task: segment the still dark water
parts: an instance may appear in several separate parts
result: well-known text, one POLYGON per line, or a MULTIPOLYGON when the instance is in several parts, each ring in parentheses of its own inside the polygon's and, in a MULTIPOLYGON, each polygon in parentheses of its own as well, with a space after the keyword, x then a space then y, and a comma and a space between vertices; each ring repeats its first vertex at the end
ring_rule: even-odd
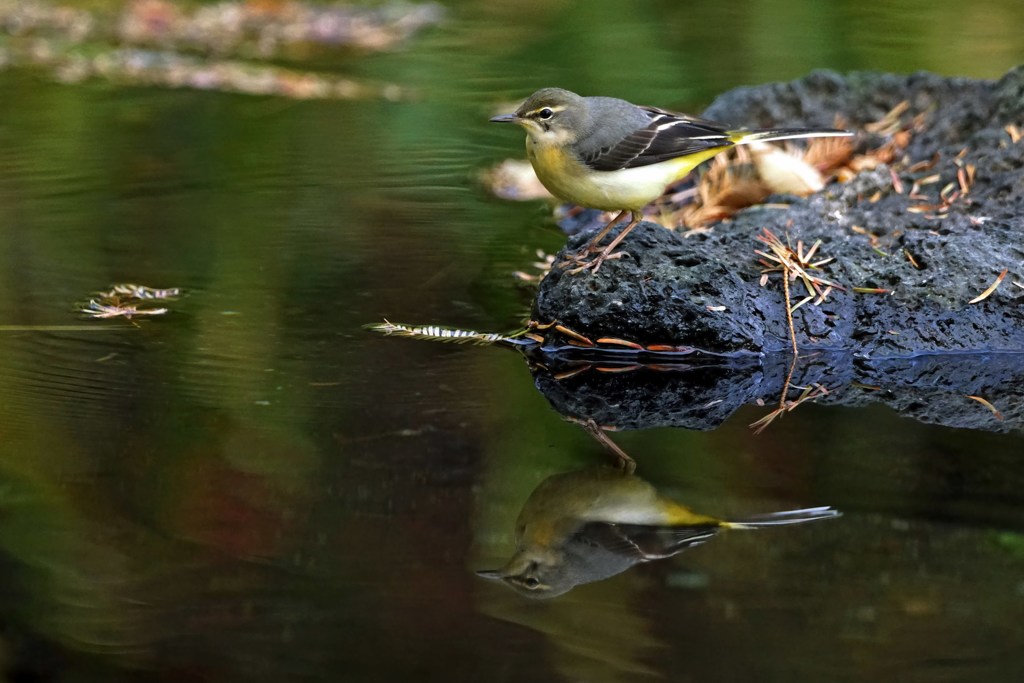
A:
POLYGON ((500 565, 513 552, 515 519, 531 491, 549 476, 608 461, 600 446, 548 406, 521 358, 509 351, 435 345, 369 335, 360 326, 385 319, 501 331, 519 326, 531 297, 510 275, 562 241, 545 207, 491 200, 473 178, 482 167, 522 152, 520 136, 485 123, 495 106, 548 84, 696 111, 735 85, 799 77, 813 68, 914 70, 993 78, 1024 58, 1018 2, 982 2, 965 17, 958 3, 721 3, 457 3, 443 25, 384 57, 317 57, 319 68, 414 87, 420 96, 405 102, 300 102, 207 92, 55 83, 43 71, 0 70, 0 669, 15 681, 637 681, 1018 681, 1024 674, 1024 437, 927 425, 879 408, 800 407, 756 437, 747 426, 767 409, 746 407, 713 432, 656 429, 615 435, 657 491, 709 515, 738 516, 819 505, 838 507, 843 517, 796 527, 728 532, 700 547, 544 601, 529 600, 473 573, 500 565), (75 312, 93 293, 120 281, 185 289, 167 315, 150 320, 86 320, 75 312))

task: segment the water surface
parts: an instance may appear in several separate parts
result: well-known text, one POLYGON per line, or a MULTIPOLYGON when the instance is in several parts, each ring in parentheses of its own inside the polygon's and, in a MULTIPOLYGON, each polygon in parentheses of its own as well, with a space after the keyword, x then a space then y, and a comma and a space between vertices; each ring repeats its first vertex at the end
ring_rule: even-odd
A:
POLYGON ((983 2, 966 17, 955 3, 768 3, 529 3, 522 9, 468 1, 450 7, 448 22, 392 54, 365 57, 316 55, 317 68, 400 83, 419 93, 408 101, 302 102, 212 92, 56 82, 39 70, 0 70, 0 663, 11 680, 446 680, 563 680, 1016 681, 1024 671, 1024 505, 1021 434, 951 429, 917 422, 880 407, 801 406, 756 437, 747 426, 767 409, 750 405, 711 433, 658 429, 614 435, 658 490, 708 514, 729 516, 829 504, 843 517, 795 528, 723 535, 702 546, 543 602, 529 601, 474 574, 510 555, 518 508, 545 477, 607 461, 609 455, 578 426, 563 420, 537 391, 522 359, 510 351, 425 344, 370 335, 361 326, 384 319, 501 331, 519 326, 531 298, 510 274, 563 242, 544 206, 491 200, 474 178, 488 164, 522 152, 519 136, 485 124, 494 107, 548 84, 699 111, 717 92, 737 85, 798 77, 813 68, 914 70, 993 78, 1024 58, 1017 2, 983 2), (186 290, 164 317, 86 321, 76 310, 93 293, 121 281, 186 290))

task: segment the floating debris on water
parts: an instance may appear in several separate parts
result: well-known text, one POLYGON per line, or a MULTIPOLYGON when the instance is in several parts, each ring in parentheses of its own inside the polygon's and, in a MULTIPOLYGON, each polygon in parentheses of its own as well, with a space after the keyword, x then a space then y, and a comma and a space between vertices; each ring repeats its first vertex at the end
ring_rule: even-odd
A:
POLYGON ((417 326, 394 323, 386 320, 382 323, 371 324, 364 327, 369 330, 391 336, 399 336, 424 340, 458 344, 488 345, 503 342, 512 341, 511 337, 496 333, 487 333, 436 326, 437 325, 417 326))
POLYGON ((407 96, 407 91, 396 85, 363 83, 352 79, 235 60, 209 60, 173 52, 125 48, 106 51, 93 57, 74 54, 47 53, 29 61, 32 65, 52 68, 57 79, 65 83, 74 83, 96 78, 122 84, 218 91, 254 95, 278 96, 293 99, 371 99, 398 100, 407 96))
POLYGON ((77 82, 95 78, 137 85, 203 89, 304 99, 402 98, 405 90, 393 84, 371 84, 320 72, 286 68, 265 62, 307 59, 310 49, 377 52, 396 48, 416 33, 443 20, 445 10, 436 3, 389 2, 375 7, 295 2, 220 2, 191 9, 169 0, 137 0, 122 4, 117 12, 81 8, 35 0, 0 0, 0 67, 32 66, 48 69, 62 82, 77 82))
POLYGON ((552 199, 552 195, 540 182, 529 161, 517 159, 508 159, 495 166, 484 171, 480 175, 481 182, 496 196, 502 199, 518 201, 524 201, 538 199, 552 199))
POLYGON ((97 293, 95 297, 89 300, 79 311, 92 318, 103 319, 122 317, 129 320, 133 317, 143 315, 152 316, 166 314, 170 309, 162 307, 148 307, 152 301, 163 301, 175 298, 181 295, 181 288, 158 289, 136 284, 126 283, 112 285, 109 290, 97 293))
POLYGON ((111 289, 106 292, 100 293, 99 296, 109 299, 121 296, 138 299, 164 299, 178 297, 181 293, 180 288, 156 289, 140 285, 127 283, 129 284, 123 284, 113 285, 111 289))
POLYGON ((124 317, 128 319, 137 315, 161 315, 167 313, 168 309, 164 308, 144 309, 140 308, 136 305, 120 304, 105 304, 96 300, 90 300, 86 306, 80 311, 94 318, 106 319, 104 318, 124 317))
POLYGON ((119 11, 111 12, 37 0, 0 0, 0 26, 9 36, 59 38, 76 43, 92 41, 112 41, 122 45, 146 45, 178 50, 199 51, 223 55, 236 54, 268 59, 281 57, 288 48, 316 45, 374 51, 392 49, 421 30, 442 23, 445 8, 434 2, 416 3, 396 1, 373 7, 339 3, 323 4, 294 1, 268 3, 229 1, 201 5, 192 9, 170 0, 135 0, 121 4, 119 11))
POLYGON ((537 286, 540 282, 550 271, 554 264, 556 256, 555 254, 549 254, 538 248, 536 251, 537 260, 530 265, 536 272, 516 271, 512 273, 513 278, 518 282, 532 286, 537 286))

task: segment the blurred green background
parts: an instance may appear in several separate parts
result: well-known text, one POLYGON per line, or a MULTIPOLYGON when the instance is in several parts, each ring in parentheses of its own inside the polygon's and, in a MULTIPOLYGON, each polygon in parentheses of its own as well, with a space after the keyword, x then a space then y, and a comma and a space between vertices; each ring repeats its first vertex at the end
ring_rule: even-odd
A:
MULTIPOLYGON (((63 55, 90 59, 124 47, 112 28, 128 13, 163 16, 174 3, 77 3, 111 26, 88 41, 70 41, 57 30, 26 32, 12 3, 1 3, 0 80, 0 666, 9 680, 111 681, 120 680, 509 680, 1018 680, 1024 672, 1024 513, 1019 434, 976 433, 914 423, 884 410, 803 406, 757 437, 746 426, 765 411, 750 406, 712 434, 662 430, 615 435, 655 486, 709 514, 739 514, 826 503, 844 510, 843 519, 798 529, 733 536, 539 605, 473 576, 509 554, 518 506, 545 476, 604 460, 602 448, 546 406, 519 357, 496 349, 456 348, 371 336, 360 326, 386 319, 500 332, 520 325, 532 297, 510 275, 564 242, 543 203, 508 204, 491 198, 476 175, 503 158, 523 156, 520 135, 486 123, 487 116, 543 86, 553 85, 696 113, 729 88, 801 77, 813 69, 909 71, 992 79, 1024 60, 1024 6, 1018 1, 749 2, 546 2, 448 2, 440 22, 381 52, 310 43, 266 59, 156 43, 144 47, 212 64, 227 59, 399 88, 401 96, 305 100, 92 77, 70 83, 63 55), (86 321, 77 311, 94 293, 120 281, 185 289, 167 315, 151 319, 86 321)), ((270 0, 239 4, 240 11, 286 14, 296 6, 270 0)), ((202 4, 181 3, 177 10, 191 16, 202 4)))

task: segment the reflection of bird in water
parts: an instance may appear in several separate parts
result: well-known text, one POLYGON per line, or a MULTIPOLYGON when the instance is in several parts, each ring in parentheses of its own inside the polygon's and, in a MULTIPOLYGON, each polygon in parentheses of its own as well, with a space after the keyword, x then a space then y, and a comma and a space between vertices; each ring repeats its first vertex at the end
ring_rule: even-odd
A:
POLYGON ((839 512, 829 507, 819 507, 772 513, 729 521, 699 514, 659 494, 652 485, 636 476, 608 468, 594 468, 554 475, 543 481, 532 493, 521 510, 515 528, 516 552, 501 569, 477 571, 481 577, 502 581, 521 594, 538 598, 549 598, 563 594, 577 585, 607 578, 622 572, 635 564, 673 556, 685 549, 705 542, 723 529, 747 529, 794 524, 839 516, 839 512))

